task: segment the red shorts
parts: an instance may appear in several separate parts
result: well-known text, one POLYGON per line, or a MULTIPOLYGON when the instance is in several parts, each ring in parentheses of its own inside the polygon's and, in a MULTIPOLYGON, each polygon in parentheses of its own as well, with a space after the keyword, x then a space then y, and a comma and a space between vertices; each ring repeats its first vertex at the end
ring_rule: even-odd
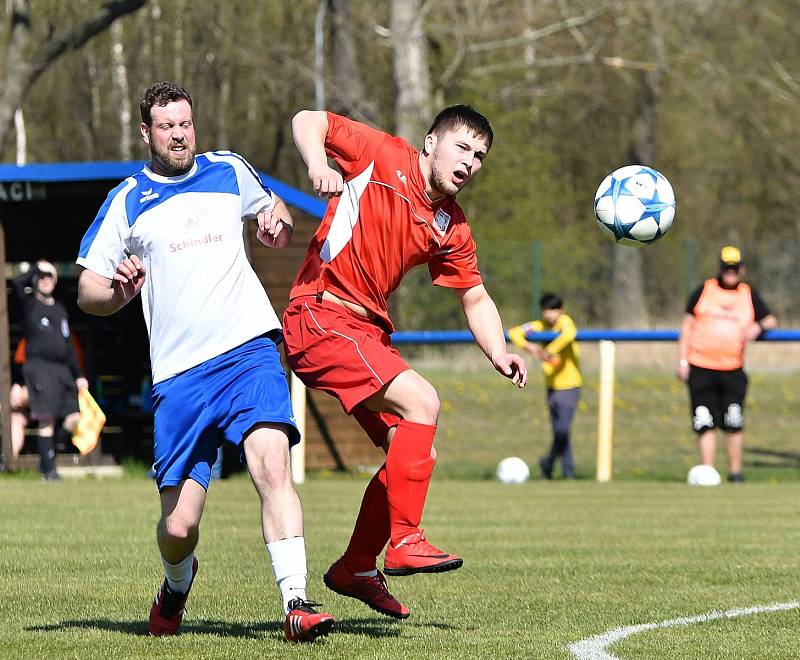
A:
POLYGON ((399 374, 410 368, 392 344, 389 335, 379 326, 338 304, 309 296, 292 299, 283 316, 283 331, 288 365, 307 387, 324 391, 337 397, 346 413, 353 415, 377 447, 384 443, 389 429, 399 423, 400 418, 393 414, 371 412, 359 404, 377 392, 399 374))

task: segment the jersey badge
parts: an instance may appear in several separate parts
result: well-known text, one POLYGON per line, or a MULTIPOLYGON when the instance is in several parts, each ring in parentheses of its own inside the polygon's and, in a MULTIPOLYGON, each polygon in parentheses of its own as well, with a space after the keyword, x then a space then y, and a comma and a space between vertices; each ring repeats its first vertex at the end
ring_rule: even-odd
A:
POLYGON ((435 226, 440 232, 444 234, 447 230, 448 227, 451 220, 451 216, 447 213, 441 209, 438 209, 435 216, 434 221, 435 226))
POLYGON ((401 182, 405 185, 407 184, 407 177, 398 169, 397 168, 396 173, 397 177, 399 178, 401 182))
POLYGON ((139 199, 140 204, 159 198, 159 193, 157 192, 153 193, 153 188, 141 191, 141 195, 140 201, 139 199))

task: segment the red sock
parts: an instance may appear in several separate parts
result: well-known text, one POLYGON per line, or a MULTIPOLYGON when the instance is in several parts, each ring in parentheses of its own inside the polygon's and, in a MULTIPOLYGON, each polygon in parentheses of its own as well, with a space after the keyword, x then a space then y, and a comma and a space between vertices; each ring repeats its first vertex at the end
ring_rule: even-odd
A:
POLYGON ((386 466, 387 482, 387 496, 389 507, 390 533, 392 544, 396 545, 405 537, 418 531, 435 460, 431 455, 436 426, 417 423, 402 420, 398 425, 387 454, 386 466))
POLYGON ((360 509, 348 547, 344 554, 344 561, 348 569, 352 572, 368 571, 376 568, 376 559, 388 541, 390 529, 386 482, 386 463, 376 473, 365 490, 360 509))

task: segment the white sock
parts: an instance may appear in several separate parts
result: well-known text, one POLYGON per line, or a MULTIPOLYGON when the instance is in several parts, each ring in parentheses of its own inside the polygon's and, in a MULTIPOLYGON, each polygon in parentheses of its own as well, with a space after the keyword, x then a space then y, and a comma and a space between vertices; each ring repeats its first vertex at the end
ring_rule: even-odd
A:
POLYGON ((288 603, 295 598, 306 599, 306 587, 307 575, 305 546, 303 537, 292 537, 267 544, 266 547, 270 555, 275 579, 280 591, 283 602, 284 613, 288 614, 289 610, 288 603))
POLYGON ((192 551, 187 557, 175 564, 171 564, 161 557, 165 575, 169 587, 173 592, 180 593, 186 593, 191 585, 192 579, 192 569, 194 554, 192 551))

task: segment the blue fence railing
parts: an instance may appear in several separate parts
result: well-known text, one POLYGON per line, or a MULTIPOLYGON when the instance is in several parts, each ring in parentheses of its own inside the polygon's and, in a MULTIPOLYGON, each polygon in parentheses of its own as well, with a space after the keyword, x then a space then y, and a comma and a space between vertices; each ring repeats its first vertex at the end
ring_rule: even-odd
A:
MULTIPOLYGON (((603 340, 618 341, 677 341, 679 336, 679 330, 625 330, 603 329, 578 330, 577 341, 599 341, 603 340)), ((438 331, 399 331, 392 334, 392 341, 396 344, 435 344, 468 343, 475 341, 472 334, 469 330, 442 330, 438 331)), ((765 332, 759 341, 772 341, 783 342, 800 341, 800 330, 784 329, 776 329, 765 332)), ((550 332, 530 333, 526 336, 529 341, 550 341, 556 337, 558 333, 550 332)))

